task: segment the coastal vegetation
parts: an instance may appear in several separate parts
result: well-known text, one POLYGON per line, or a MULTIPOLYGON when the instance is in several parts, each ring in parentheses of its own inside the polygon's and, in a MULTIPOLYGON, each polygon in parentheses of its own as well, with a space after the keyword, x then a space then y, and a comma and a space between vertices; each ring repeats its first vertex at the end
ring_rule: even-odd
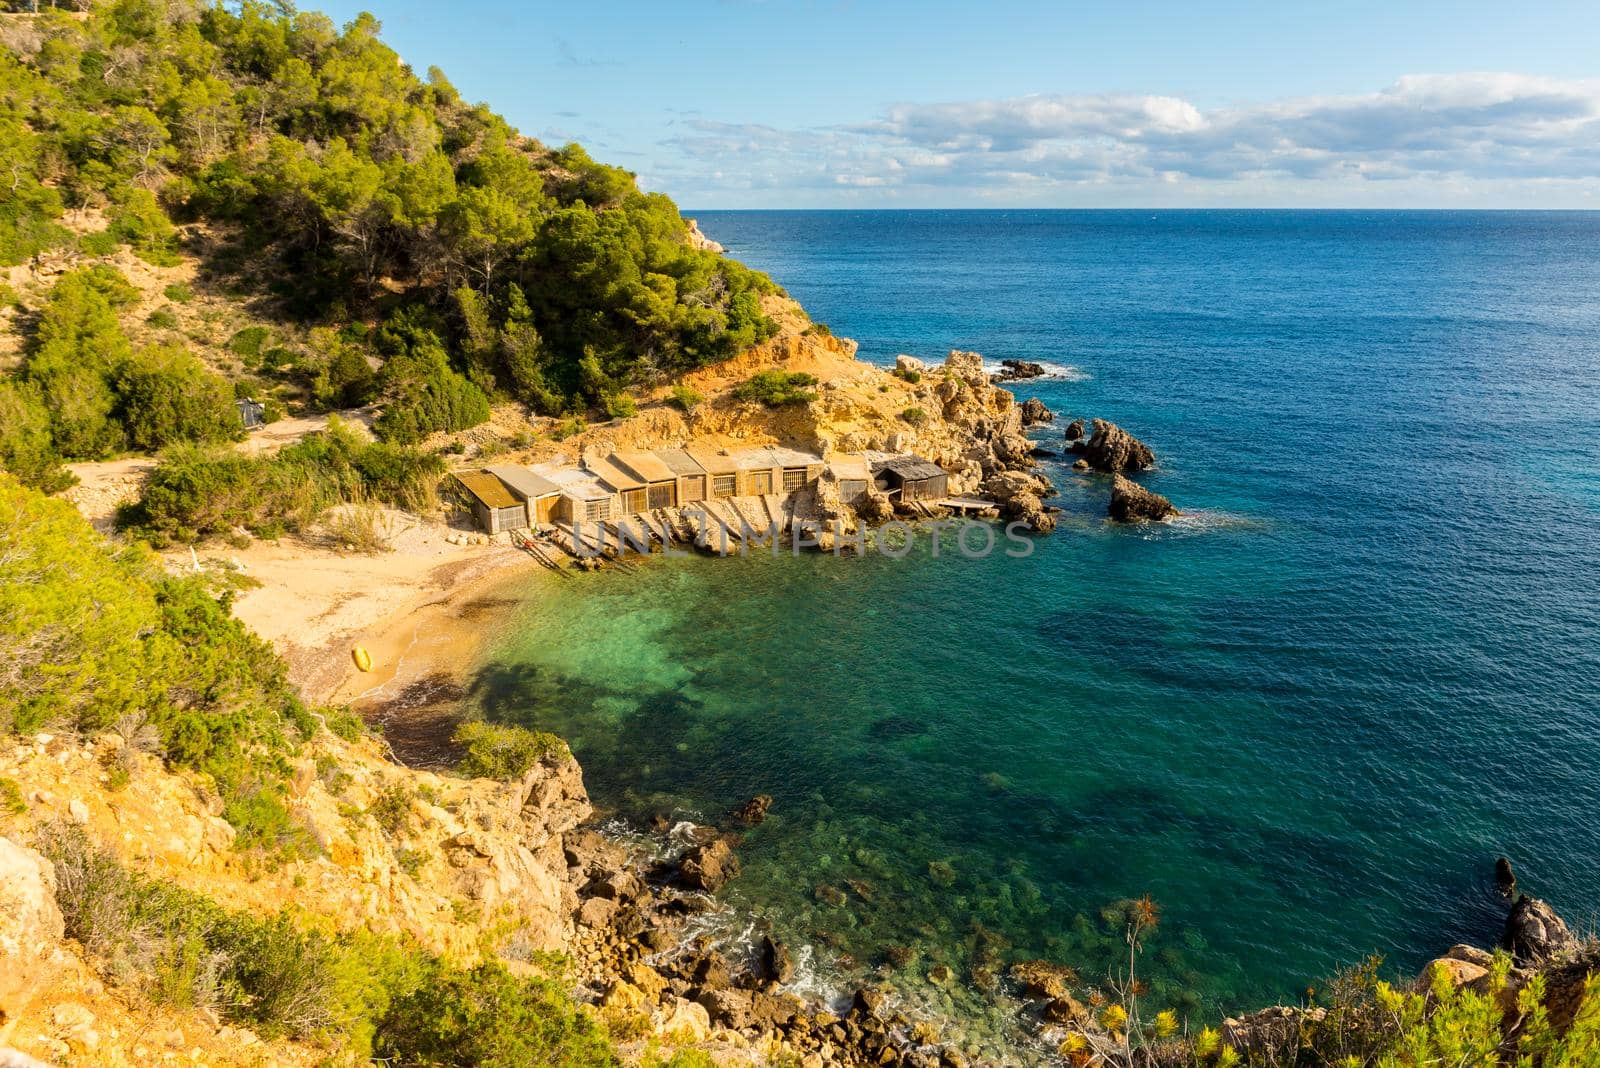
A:
POLYGON ((228 910, 204 895, 133 872, 73 825, 52 825, 42 832, 38 846, 55 868, 56 896, 69 936, 79 942, 102 971, 133 994, 156 1006, 209 1011, 267 1038, 285 1037, 308 1041, 348 1060, 473 1067, 540 1063, 599 1068, 619 1063, 604 1030, 576 1007, 558 982, 549 978, 513 975, 503 964, 490 959, 468 967, 454 965, 402 939, 362 932, 332 933, 287 909, 266 917, 228 910))
POLYGON ((810 389, 818 384, 816 377, 805 372, 786 372, 778 370, 766 370, 757 373, 735 390, 735 396, 742 400, 753 401, 772 407, 809 403, 817 395, 810 389))
POLYGON ((55 492, 71 482, 60 462, 228 441, 241 432, 225 377, 252 374, 251 387, 310 411, 379 403, 378 437, 399 446, 480 424, 495 401, 515 401, 542 415, 629 414, 630 388, 731 355, 777 332, 759 300, 777 289, 767 278, 690 241, 688 225, 668 198, 639 191, 630 172, 595 161, 577 144, 551 148, 519 133, 486 106, 467 103, 436 68, 419 78, 380 39, 378 21, 364 14, 341 29, 323 15, 256 1, 238 6, 118 0, 87 5, 81 16, 48 7, 0 24, 0 134, 11 176, 0 188, 0 264, 78 262, 43 293, 25 295, 27 345, 21 365, 0 384, 0 464, 32 486, 55 492), (154 347, 133 346, 123 320, 139 294, 107 261, 127 253, 156 268, 195 261, 199 276, 160 288, 169 306, 150 309, 137 325, 171 335, 154 347), (178 313, 202 295, 255 317, 216 352, 191 351, 178 313))
POLYGON ((414 511, 432 508, 446 464, 438 454, 411 447, 364 441, 353 429, 333 418, 326 431, 314 433, 270 456, 249 456, 230 450, 187 445, 166 451, 150 476, 139 501, 121 510, 118 525, 156 546, 228 535, 239 529, 264 538, 305 531, 333 505, 379 502, 414 511))

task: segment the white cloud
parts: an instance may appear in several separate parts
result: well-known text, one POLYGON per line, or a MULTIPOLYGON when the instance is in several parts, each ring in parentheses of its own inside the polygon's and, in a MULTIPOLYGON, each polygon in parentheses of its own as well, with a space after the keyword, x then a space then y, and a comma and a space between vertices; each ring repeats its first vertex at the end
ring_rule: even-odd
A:
POLYGON ((1154 193, 1164 202, 1339 200, 1373 202, 1398 195, 1412 201, 1442 196, 1455 203, 1488 197, 1539 207, 1553 195, 1580 202, 1600 190, 1600 81, 1569 81, 1507 73, 1410 75, 1373 94, 1298 98, 1207 110, 1178 97, 1128 94, 1053 95, 894 106, 877 119, 829 129, 791 130, 697 119, 666 145, 678 158, 658 164, 655 175, 702 204, 723 193, 787 190, 794 192, 855 190, 862 198, 958 203, 967 198, 1076 203, 1086 191, 1105 201, 1154 193), (721 180, 705 180, 712 168, 723 172, 721 180))

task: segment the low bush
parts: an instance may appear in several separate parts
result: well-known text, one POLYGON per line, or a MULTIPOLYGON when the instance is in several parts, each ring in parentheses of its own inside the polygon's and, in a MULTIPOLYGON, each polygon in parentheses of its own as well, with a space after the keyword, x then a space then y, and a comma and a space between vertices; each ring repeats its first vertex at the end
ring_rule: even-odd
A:
POLYGON ((473 720, 462 723, 456 730, 451 741, 465 752, 457 766, 458 773, 466 777, 498 779, 504 781, 518 778, 546 756, 566 754, 566 743, 550 733, 530 731, 520 727, 473 720))
POLYGON ((263 346, 270 337, 270 333, 267 328, 258 325, 243 328, 235 333, 230 339, 228 345, 230 351, 247 360, 259 357, 263 350, 263 346))
POLYGON ((900 418, 907 423, 913 426, 920 426, 926 423, 928 418, 926 411, 920 407, 914 406, 906 409, 900 413, 900 418))
POLYGON ((602 404, 608 416, 613 419, 624 418, 629 418, 637 414, 637 405, 633 398, 627 394, 618 392, 606 395, 602 404))
POLYGON ((19 815, 27 811, 28 806, 18 782, 7 777, 0 777, 0 811, 14 815, 19 815))
POLYGON ((704 396, 696 390, 680 384, 672 387, 669 403, 686 413, 691 412, 704 402, 704 396))
POLYGON ((187 282, 173 282, 164 287, 163 292, 165 298, 175 303, 186 303, 192 300, 194 296, 193 289, 187 282))
POLYGON ((174 312, 168 307, 163 307, 151 312, 146 319, 146 323, 153 328, 167 330, 178 328, 179 322, 174 312))
POLYGON ((892 375, 910 384, 917 384, 921 382, 922 378, 922 372, 918 370, 906 368, 897 367, 891 371, 892 375))
POLYGON ((372 555, 389 551, 391 547, 391 528, 386 516, 378 506, 365 502, 341 506, 332 510, 324 524, 326 535, 333 544, 349 551, 372 555))
POLYGON ((376 1056, 411 1065, 468 1066, 561 1065, 565 1068, 618 1065, 619 1061, 606 1035, 595 1022, 575 1009, 566 994, 550 980, 514 976, 499 962, 485 962, 469 970, 454 970, 436 963, 416 987, 394 1000, 374 1043, 376 1056))
POLYGON ((735 396, 742 400, 757 401, 771 407, 808 403, 816 398, 816 394, 808 389, 818 384, 815 376, 801 372, 785 372, 777 370, 768 370, 757 373, 735 390, 735 396))

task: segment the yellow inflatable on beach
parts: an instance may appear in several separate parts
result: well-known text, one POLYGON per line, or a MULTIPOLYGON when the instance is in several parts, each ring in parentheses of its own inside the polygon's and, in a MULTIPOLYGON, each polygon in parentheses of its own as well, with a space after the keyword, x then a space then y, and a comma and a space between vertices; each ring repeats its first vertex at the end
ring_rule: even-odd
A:
POLYGON ((371 671, 372 667, 372 658, 368 651, 363 647, 357 645, 352 652, 353 660, 360 671, 365 672, 371 671))

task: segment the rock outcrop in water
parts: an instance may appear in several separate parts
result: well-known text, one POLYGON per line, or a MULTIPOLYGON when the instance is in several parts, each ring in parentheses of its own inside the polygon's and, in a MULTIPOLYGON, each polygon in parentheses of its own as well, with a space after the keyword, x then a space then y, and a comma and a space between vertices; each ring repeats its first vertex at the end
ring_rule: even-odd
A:
POLYGON ((1083 419, 1078 418, 1071 421, 1064 430, 1064 438, 1069 442, 1076 442, 1083 438, 1085 431, 1085 425, 1083 419))
POLYGON ((1049 479, 1039 473, 1024 471, 1001 471, 989 477, 980 486, 980 493, 999 504, 1002 519, 1023 522, 1031 530, 1042 533, 1054 531, 1056 523, 1052 510, 1043 503, 1043 498, 1054 493, 1054 488, 1049 479))
POLYGON ((1005 382, 1027 380, 1042 377, 1047 373, 1044 367, 1038 363, 1005 358, 1001 363, 1001 370, 991 377, 991 381, 997 384, 1005 382))
POLYGON ((1093 431, 1082 453, 1092 469, 1107 473, 1144 470, 1154 466, 1155 458, 1150 448, 1117 425, 1100 419, 1095 419, 1092 424, 1093 431))
POLYGON ((1054 414, 1037 398, 1031 397, 1022 403, 1020 407, 1022 426, 1026 428, 1051 422, 1054 418, 1054 414))
POLYGON ((1114 477, 1108 513, 1112 519, 1121 522, 1159 521, 1178 515, 1178 511, 1167 498, 1146 489, 1117 473, 1114 477))
POLYGON ((1510 952, 1516 962, 1522 965, 1537 967, 1549 964, 1576 949, 1580 943, 1562 919, 1548 903, 1522 894, 1513 906, 1507 918, 1500 946, 1510 952))

